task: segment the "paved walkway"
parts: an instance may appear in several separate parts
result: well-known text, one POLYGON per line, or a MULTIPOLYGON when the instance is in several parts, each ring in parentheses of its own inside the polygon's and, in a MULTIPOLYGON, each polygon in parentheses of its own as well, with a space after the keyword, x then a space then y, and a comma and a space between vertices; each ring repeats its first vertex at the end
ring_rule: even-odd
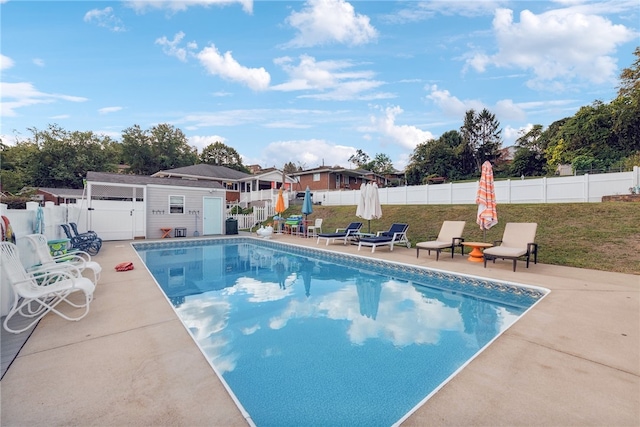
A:
MULTIPOLYGON (((414 248, 377 249, 376 253, 338 244, 316 246, 315 240, 277 235, 274 240, 413 264, 450 271, 546 287, 553 291, 522 319, 514 325, 402 424, 408 426, 443 425, 505 426, 530 425, 553 426, 640 426, 640 275, 628 275, 538 264, 526 269, 521 261, 515 274, 510 261, 497 261, 485 268, 458 255, 453 260, 445 253, 438 262, 424 251, 417 260, 414 248)), ((96 260, 102 264, 103 272, 89 315, 79 322, 68 322, 50 314, 42 320, 0 383, 2 426, 240 426, 246 426, 247 422, 127 242, 106 242, 96 260), (113 268, 118 262, 134 260, 136 270, 116 273, 113 268)))

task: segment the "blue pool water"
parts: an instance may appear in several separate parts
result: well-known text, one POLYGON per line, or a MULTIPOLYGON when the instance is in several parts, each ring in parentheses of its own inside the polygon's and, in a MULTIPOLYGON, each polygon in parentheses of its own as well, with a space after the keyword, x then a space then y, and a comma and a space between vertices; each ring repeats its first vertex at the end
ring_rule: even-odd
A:
POLYGON ((223 238, 172 243, 135 243, 134 247, 215 369, 256 426, 391 426, 404 417, 546 294, 544 290, 341 254, 246 238, 223 238))

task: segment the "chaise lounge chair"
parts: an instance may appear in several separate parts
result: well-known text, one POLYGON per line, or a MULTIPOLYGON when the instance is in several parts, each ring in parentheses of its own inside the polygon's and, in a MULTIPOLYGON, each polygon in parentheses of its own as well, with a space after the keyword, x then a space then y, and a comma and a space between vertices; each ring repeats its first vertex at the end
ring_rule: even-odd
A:
POLYGON ((453 259, 456 246, 461 248, 461 254, 464 255, 464 248, 462 244, 465 240, 462 236, 466 222, 467 221, 444 221, 442 225, 439 233, 436 239, 432 241, 419 242, 416 246, 416 257, 419 257, 420 249, 426 249, 430 255, 431 250, 436 251, 436 261, 438 261, 440 253, 442 249, 451 249, 451 255, 453 259))
POLYGON ((487 260, 491 260, 495 263, 495 258, 508 259, 513 259, 513 271, 516 272, 516 263, 519 258, 526 257, 526 267, 529 267, 530 256, 534 255, 534 263, 537 264, 538 244, 534 243, 537 227, 537 223, 507 223, 504 231, 502 240, 493 242, 495 246, 484 250, 484 267, 486 268, 487 260))
POLYGON ((379 231, 375 237, 363 237, 359 239, 358 250, 360 250, 362 246, 371 246, 372 248, 371 253, 375 252, 376 247, 381 246, 389 246, 392 252, 394 245, 403 244, 408 248, 410 247, 410 243, 407 238, 406 233, 409 224, 398 223, 394 223, 388 231, 379 231))
POLYGON ((346 245, 347 240, 353 236, 359 231, 362 226, 362 222, 352 222, 345 228, 337 228, 335 233, 322 233, 318 235, 317 243, 318 245, 321 239, 326 239, 326 245, 328 245, 330 241, 342 240, 344 245, 346 245))
POLYGON ((96 233, 92 231, 85 233, 77 233, 77 226, 72 229, 71 224, 61 224, 65 234, 70 239, 71 247, 86 252, 92 256, 97 255, 102 245, 102 239, 98 237, 96 233))
POLYGON ((10 242, 2 241, 0 245, 0 258, 6 279, 12 287, 14 299, 12 306, 3 323, 4 328, 9 332, 16 334, 28 330, 49 312, 53 312, 67 320, 78 321, 88 314, 95 286, 90 279, 81 276, 80 272, 73 268, 50 270, 35 270, 31 272, 27 272, 20 260, 19 252, 16 245, 10 242), (10 321, 16 314, 33 319, 29 324, 19 329, 10 326, 10 321), (57 307, 62 301, 75 308, 84 308, 79 315, 71 316, 60 311, 57 307), (71 301, 68 297, 77 292, 83 294, 84 300, 78 303, 71 301))
POLYGON ((93 272, 93 282, 97 285, 102 268, 97 262, 91 260, 91 256, 86 252, 78 250, 56 256, 52 256, 45 236, 41 234, 32 234, 25 236, 30 243, 38 260, 39 264, 35 269, 46 269, 50 270, 59 269, 64 269, 71 265, 83 272, 87 268, 93 272))

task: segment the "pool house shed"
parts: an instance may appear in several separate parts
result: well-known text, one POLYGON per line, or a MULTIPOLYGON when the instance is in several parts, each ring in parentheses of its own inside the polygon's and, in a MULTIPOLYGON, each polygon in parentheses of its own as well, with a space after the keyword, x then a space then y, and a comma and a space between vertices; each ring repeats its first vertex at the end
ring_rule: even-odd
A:
POLYGON ((103 240, 155 239, 163 237, 182 237, 225 234, 226 208, 226 191, 218 182, 207 181, 95 172, 87 172, 86 211, 88 229, 95 230, 103 240))

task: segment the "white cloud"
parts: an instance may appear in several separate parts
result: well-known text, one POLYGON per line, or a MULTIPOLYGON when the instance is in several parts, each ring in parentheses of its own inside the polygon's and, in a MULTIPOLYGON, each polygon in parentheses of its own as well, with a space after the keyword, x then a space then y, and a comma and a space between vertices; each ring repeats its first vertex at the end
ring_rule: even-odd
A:
POLYGON ((357 65, 347 60, 335 61, 331 60, 319 61, 308 55, 300 55, 298 64, 293 64, 293 59, 289 57, 275 58, 274 63, 282 67, 289 77, 289 81, 271 87, 272 90, 285 92, 294 91, 316 91, 322 93, 301 95, 300 97, 327 100, 351 100, 355 99, 364 100, 393 98, 394 94, 371 92, 385 83, 374 79, 375 73, 369 70, 352 70, 357 65))
POLYGON ((533 128, 533 124, 529 123, 517 128, 512 127, 508 125, 502 129, 503 147, 507 147, 515 145, 515 141, 522 135, 528 132, 533 128))
POLYGON ((99 9, 93 9, 88 12, 84 15, 84 22, 94 23, 100 27, 106 28, 112 31, 117 32, 121 32, 126 31, 126 29, 120 18, 117 17, 113 12, 113 7, 107 7, 101 10, 99 9))
POLYGON ((13 117, 17 116, 16 109, 38 104, 51 103, 61 100, 72 102, 82 102, 87 101, 87 98, 60 94, 50 94, 38 91, 31 83, 24 82, 18 83, 12 83, 0 82, 0 93, 2 98, 1 107, 1 115, 4 117, 13 117))
POLYGON ((483 102, 476 100, 461 100, 453 95, 447 90, 438 88, 437 85, 433 85, 428 88, 430 94, 426 96, 448 116, 462 118, 464 117, 465 112, 471 109, 480 110, 484 108, 483 102))
POLYGON ((198 53, 197 57, 210 74, 219 76, 225 79, 241 83, 256 91, 260 91, 268 89, 270 81, 270 75, 263 67, 259 68, 248 68, 238 63, 233 57, 230 51, 220 54, 216 47, 212 44, 198 53))
POLYGON ((166 36, 164 36, 155 40, 155 44, 157 44, 163 47, 163 52, 170 56, 174 56, 183 62, 187 62, 187 56, 193 53, 197 48, 197 44, 194 42, 188 42, 185 48, 179 46, 185 36, 185 32, 179 31, 181 32, 176 33, 173 40, 169 40, 166 36))
POLYGON ((348 158, 356 153, 356 148, 342 145, 335 145, 325 140, 317 139, 311 139, 307 140, 293 140, 272 142, 265 147, 262 152, 254 153, 244 153, 242 157, 247 159, 247 164, 253 164, 255 163, 270 166, 282 167, 286 163, 290 162, 295 158, 294 162, 309 168, 317 167, 322 165, 331 166, 340 165, 345 167, 348 163, 348 158))
POLYGON ((336 43, 344 44, 353 46, 365 44, 375 40, 378 36, 376 29, 370 24, 370 20, 366 15, 357 14, 351 4, 343 0, 308 0, 300 12, 292 12, 285 21, 299 32, 294 39, 287 43, 286 47, 308 47, 336 43))
POLYGON ((498 9, 495 14, 493 24, 498 50, 495 54, 476 52, 467 58, 467 65, 479 72, 483 72, 490 66, 531 70, 535 77, 528 82, 528 86, 534 89, 561 90, 565 88, 565 84, 582 81, 597 84, 612 82, 616 79, 617 67, 616 61, 613 55, 618 45, 625 43, 637 37, 637 33, 622 25, 617 25, 602 16, 582 13, 578 8, 555 9, 538 15, 526 9, 520 13, 520 22, 514 22, 512 9, 498 9))
POLYGON ((34 65, 41 67, 44 67, 45 65, 44 60, 43 60, 39 58, 34 58, 32 61, 34 65))
POLYGON ((515 103, 510 99, 505 99, 497 102, 492 112, 498 117, 502 120, 524 120, 526 116, 525 112, 519 105, 515 103))
MULTIPOLYGON (((382 115, 378 117, 374 116, 370 117, 372 128, 380 134, 383 142, 387 141, 393 144, 398 145, 406 149, 413 150, 419 144, 434 138, 431 132, 422 130, 415 126, 405 125, 396 125, 396 117, 404 112, 399 106, 395 106, 385 108, 382 115)), ((371 131, 371 128, 367 130, 371 131)))
POLYGON ((474 17, 487 15, 491 15, 499 5, 507 2, 503 1, 443 1, 438 1, 405 2, 402 9, 397 11, 392 14, 388 14, 381 17, 383 21, 394 24, 401 24, 409 22, 419 22, 436 17, 438 14, 446 16, 458 15, 468 17, 474 17))
POLYGON ((199 6, 203 7, 216 6, 223 6, 236 4, 240 4, 245 12, 252 13, 253 4, 253 0, 131 0, 124 3, 141 13, 151 9, 165 9, 174 12, 179 12, 187 10, 190 7, 199 6))
POLYGON ((121 110, 124 108, 117 106, 113 106, 115 107, 105 107, 98 110, 99 114, 103 115, 113 113, 121 110))
POLYGON ((222 142, 220 143, 226 144, 227 138, 217 135, 209 135, 207 136, 190 136, 188 139, 189 145, 197 147, 199 154, 206 147, 217 142, 222 142))
POLYGON ((10 58, 4 55, 0 54, 0 70, 3 70, 11 68, 15 65, 14 61, 10 58))

